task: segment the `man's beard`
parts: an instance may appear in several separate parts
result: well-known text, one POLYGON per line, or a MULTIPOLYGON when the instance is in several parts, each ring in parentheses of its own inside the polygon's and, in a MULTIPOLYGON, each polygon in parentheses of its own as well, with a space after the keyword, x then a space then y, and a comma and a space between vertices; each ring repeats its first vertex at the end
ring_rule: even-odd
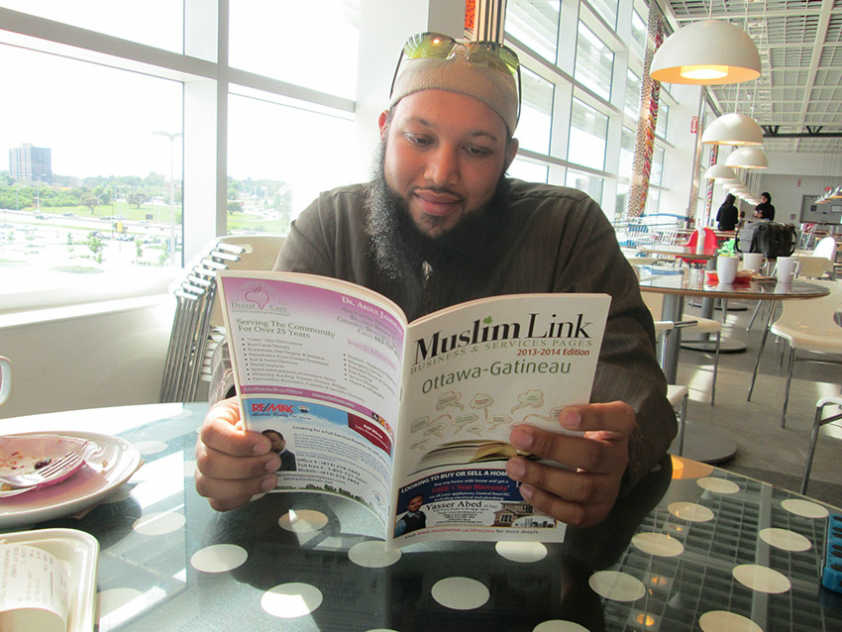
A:
POLYGON ((423 261, 429 263, 433 269, 446 269, 452 266, 477 266, 494 254, 490 246, 500 232, 509 192, 508 179, 501 173, 492 198, 480 208, 466 213, 454 227, 437 237, 432 237, 419 230, 411 216, 407 201, 387 185, 384 166, 386 141, 381 139, 376 156, 373 176, 367 197, 368 217, 368 230, 379 267, 393 280, 418 279, 423 261))

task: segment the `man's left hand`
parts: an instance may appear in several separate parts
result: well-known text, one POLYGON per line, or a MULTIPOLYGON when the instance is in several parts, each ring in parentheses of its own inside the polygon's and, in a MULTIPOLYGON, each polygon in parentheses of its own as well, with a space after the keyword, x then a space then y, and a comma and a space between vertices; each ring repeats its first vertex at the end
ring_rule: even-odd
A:
POLYGON ((608 515, 618 495, 622 478, 629 461, 628 447, 631 434, 636 424, 635 412, 627 403, 616 402, 569 407, 560 412, 559 421, 563 428, 584 431, 584 436, 572 436, 544 430, 528 425, 515 426, 510 435, 510 442, 515 448, 526 451, 542 459, 554 461, 564 466, 560 468, 517 457, 510 458, 507 465, 507 473, 513 479, 521 482, 520 490, 522 497, 537 510, 571 525, 582 527, 598 524, 608 515))

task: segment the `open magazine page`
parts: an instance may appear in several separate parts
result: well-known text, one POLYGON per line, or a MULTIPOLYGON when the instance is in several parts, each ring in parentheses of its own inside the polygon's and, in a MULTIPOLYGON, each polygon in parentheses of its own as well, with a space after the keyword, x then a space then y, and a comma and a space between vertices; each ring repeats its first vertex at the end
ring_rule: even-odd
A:
POLYGON ((355 285, 311 275, 277 272, 246 272, 224 271, 218 274, 238 393, 247 427, 268 435, 281 459, 277 490, 303 490, 336 493, 362 502, 386 522, 393 472, 393 450, 400 395, 405 329, 402 311, 386 299, 355 285))
POLYGON ((547 516, 534 513, 505 471, 506 460, 517 453, 507 440, 513 425, 526 423, 562 433, 557 417, 564 406, 588 403, 610 302, 607 294, 531 294, 475 301, 416 321, 408 329, 405 390, 396 456, 397 492, 394 535, 399 545, 422 539, 517 540, 563 541, 565 525, 547 516))

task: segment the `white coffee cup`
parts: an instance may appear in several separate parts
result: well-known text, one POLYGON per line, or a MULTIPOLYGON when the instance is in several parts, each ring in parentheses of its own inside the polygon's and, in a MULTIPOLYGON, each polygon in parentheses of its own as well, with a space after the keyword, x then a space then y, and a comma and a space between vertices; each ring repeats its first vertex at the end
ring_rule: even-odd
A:
POLYGON ((764 255, 761 253, 743 253, 743 267, 748 270, 758 273, 762 270, 764 255))
POLYGON ((733 284, 736 277, 737 268, 739 260, 734 256, 719 256, 716 263, 717 269, 718 283, 721 285, 726 285, 733 284))
POLYGON ((784 283, 791 282, 797 271, 797 259, 789 256, 785 256, 776 258, 776 267, 777 271, 776 275, 778 282, 784 283))
POLYGON ((7 358, 0 355, 0 406, 8 399, 11 389, 11 361, 7 358))

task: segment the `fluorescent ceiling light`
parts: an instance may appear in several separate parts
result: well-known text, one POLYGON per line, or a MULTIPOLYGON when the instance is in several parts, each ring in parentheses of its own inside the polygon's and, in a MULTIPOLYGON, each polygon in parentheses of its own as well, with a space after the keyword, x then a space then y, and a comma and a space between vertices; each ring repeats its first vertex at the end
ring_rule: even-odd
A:
POLYGON ((689 24, 668 37, 654 54, 650 69, 650 76, 657 81, 672 83, 708 85, 738 83, 755 79, 760 75, 761 62, 757 48, 752 39, 741 29, 725 21, 713 20, 704 20, 689 24))

